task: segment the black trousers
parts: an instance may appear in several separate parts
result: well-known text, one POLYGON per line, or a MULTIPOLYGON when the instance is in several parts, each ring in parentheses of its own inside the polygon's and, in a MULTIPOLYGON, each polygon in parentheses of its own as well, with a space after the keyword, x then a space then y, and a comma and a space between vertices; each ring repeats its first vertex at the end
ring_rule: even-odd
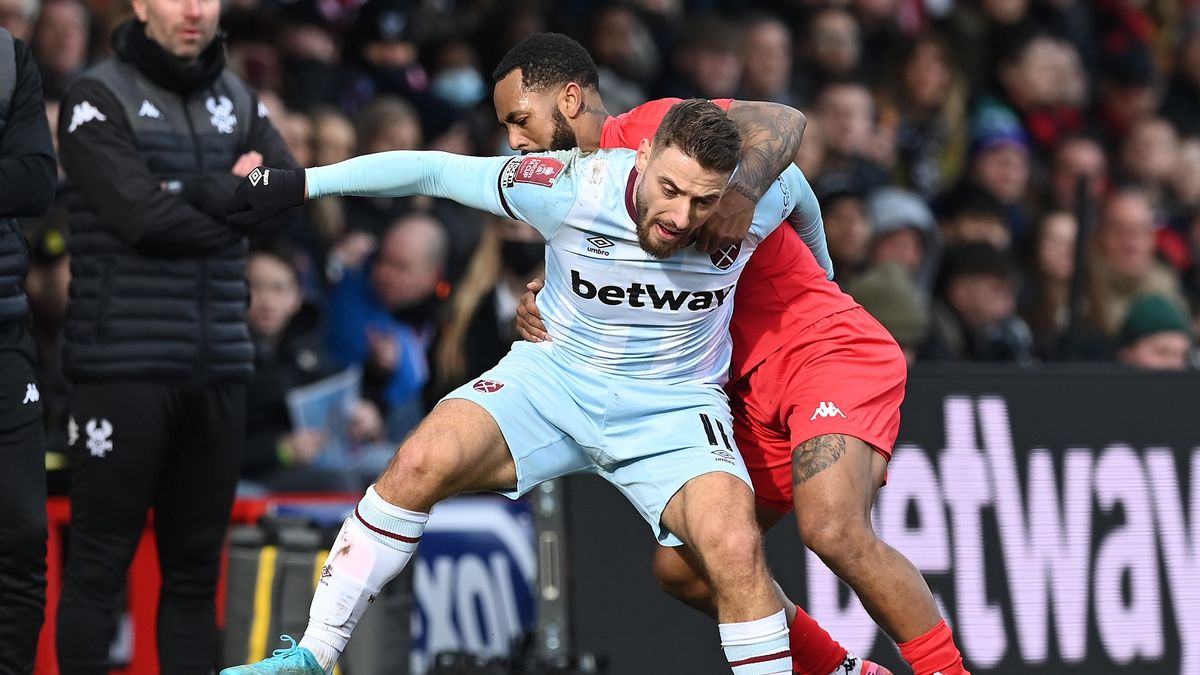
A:
POLYGON ((34 370, 32 342, 22 321, 0 321, 0 675, 32 673, 44 614, 46 538, 47 534, 45 452, 43 440, 43 413, 34 370))
POLYGON ((72 472, 70 483, 72 514, 57 630, 57 651, 62 675, 107 674, 109 646, 115 631, 116 604, 149 511, 152 506, 162 580, 157 627, 160 673, 167 675, 207 675, 213 670, 216 652, 215 599, 221 553, 239 472, 245 433, 245 388, 243 384, 189 385, 130 381, 78 384, 72 393, 72 472))

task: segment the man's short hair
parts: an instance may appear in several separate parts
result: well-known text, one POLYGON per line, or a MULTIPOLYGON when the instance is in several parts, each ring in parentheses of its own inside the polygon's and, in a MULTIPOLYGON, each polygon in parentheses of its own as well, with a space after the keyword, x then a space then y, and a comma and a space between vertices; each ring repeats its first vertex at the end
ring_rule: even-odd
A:
POLYGON ((656 153, 669 146, 673 146, 686 155, 694 159, 706 170, 731 173, 737 165, 741 154, 741 138, 736 126, 723 109, 710 101, 703 99, 688 99, 675 104, 664 116, 652 141, 656 153))
POLYGON ((566 35, 558 33, 537 33, 517 44, 507 52, 493 72, 493 83, 497 83, 515 70, 520 69, 523 89, 539 92, 574 82, 585 88, 599 90, 599 79, 597 67, 588 51, 579 43, 566 35))

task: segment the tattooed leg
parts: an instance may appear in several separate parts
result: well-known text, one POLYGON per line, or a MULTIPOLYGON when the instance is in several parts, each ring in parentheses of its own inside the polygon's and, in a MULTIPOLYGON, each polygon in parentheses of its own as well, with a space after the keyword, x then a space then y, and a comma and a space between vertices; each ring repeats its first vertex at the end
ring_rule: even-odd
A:
POLYGON ((896 642, 908 641, 923 635, 937 624, 941 617, 927 585, 916 568, 901 554, 878 538, 872 528, 870 510, 886 468, 886 461, 867 444, 856 438, 843 435, 825 435, 808 440, 794 449, 792 457, 794 504, 800 532, 805 543, 836 574, 854 590, 873 619, 896 642))

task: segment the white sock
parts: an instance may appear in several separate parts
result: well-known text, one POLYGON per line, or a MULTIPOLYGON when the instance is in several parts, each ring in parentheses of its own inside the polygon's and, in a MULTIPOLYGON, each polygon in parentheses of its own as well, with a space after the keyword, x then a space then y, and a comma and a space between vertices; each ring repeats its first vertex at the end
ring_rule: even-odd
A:
POLYGON ((310 608, 310 620, 300 646, 310 650, 327 673, 331 673, 353 630, 366 608, 388 582, 400 573, 408 563, 424 530, 429 514, 409 511, 391 504, 382 499, 372 486, 344 524, 327 559, 310 608))
POLYGON ((719 625, 721 644, 734 675, 790 675, 792 665, 786 612, 782 610, 775 614, 758 620, 719 625))

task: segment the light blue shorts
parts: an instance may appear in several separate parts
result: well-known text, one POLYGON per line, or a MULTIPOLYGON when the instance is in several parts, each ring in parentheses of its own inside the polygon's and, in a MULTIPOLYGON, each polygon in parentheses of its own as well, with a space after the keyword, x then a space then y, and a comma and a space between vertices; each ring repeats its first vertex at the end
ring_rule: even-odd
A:
POLYGON ((669 500, 688 480, 715 471, 732 474, 751 486, 749 475, 733 441, 731 413, 724 393, 719 387, 687 384, 672 385, 610 377, 582 369, 572 369, 559 364, 550 353, 551 345, 517 342, 497 366, 445 396, 469 400, 481 406, 497 421, 515 462, 518 479, 517 489, 503 493, 514 499, 547 480, 578 473, 598 474, 618 488, 640 512, 663 545, 677 546, 683 543, 661 525, 661 516, 669 500))

